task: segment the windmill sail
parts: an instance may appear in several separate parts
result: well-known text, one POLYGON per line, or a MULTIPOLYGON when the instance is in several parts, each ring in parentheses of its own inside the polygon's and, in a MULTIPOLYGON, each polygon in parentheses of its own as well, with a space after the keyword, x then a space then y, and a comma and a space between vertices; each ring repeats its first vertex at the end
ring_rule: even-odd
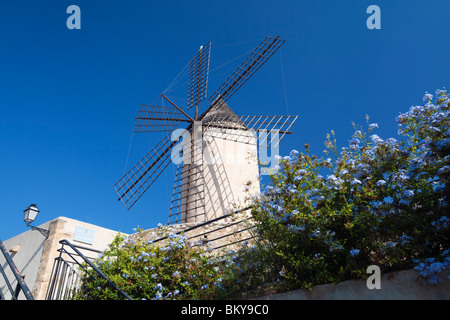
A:
POLYGON ((173 107, 154 106, 146 105, 141 105, 136 118, 134 125, 133 132, 170 132, 176 129, 181 121, 189 121, 184 119, 182 113, 177 109, 173 107))
POLYGON ((257 48, 256 47, 246 59, 216 91, 208 98, 208 102, 212 105, 219 99, 225 102, 248 80, 252 77, 255 72, 284 44, 285 40, 283 40, 278 37, 266 37, 257 48))
POLYGON ((122 201, 127 209, 130 209, 135 203, 145 192, 171 162, 171 149, 178 141, 171 141, 171 133, 169 133, 146 155, 131 169, 113 186, 120 197, 117 199, 122 201))
POLYGON ((203 121, 204 135, 227 140, 256 145, 264 145, 272 149, 277 147, 279 143, 285 134, 291 134, 289 130, 296 120, 298 116, 239 116, 232 114, 222 113, 215 116, 208 117, 203 121))
POLYGON ((195 106, 199 106, 197 105, 206 98, 207 92, 207 87, 209 68, 211 41, 206 46, 202 46, 195 56, 190 60, 189 65, 189 77, 188 94, 187 109, 190 109, 195 106))

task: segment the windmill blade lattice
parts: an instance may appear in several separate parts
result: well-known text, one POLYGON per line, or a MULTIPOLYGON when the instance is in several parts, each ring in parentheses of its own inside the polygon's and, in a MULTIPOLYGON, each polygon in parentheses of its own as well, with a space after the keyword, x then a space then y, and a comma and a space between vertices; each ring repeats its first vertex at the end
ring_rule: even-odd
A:
POLYGON ((209 117, 203 121, 204 135, 227 140, 254 145, 265 146, 272 149, 276 148, 285 134, 291 134, 289 130, 296 120, 298 116, 239 116, 227 114, 220 114, 216 116, 209 117))
POLYGON ((207 94, 207 88, 209 69, 211 42, 208 42, 207 46, 202 46, 195 56, 190 60, 189 65, 189 76, 188 95, 187 108, 188 110, 197 105, 206 98, 207 94))
POLYGON ((285 40, 283 40, 278 37, 266 37, 257 48, 252 51, 252 52, 244 61, 218 89, 208 98, 208 102, 212 105, 219 99, 225 102, 247 81, 251 78, 260 67, 284 44, 285 40))
POLYGON ((173 107, 154 106, 146 105, 141 105, 136 118, 134 125, 133 132, 171 132, 178 128, 180 122, 189 120, 184 119, 182 113, 177 109, 173 107))
POLYGON ((169 133, 146 155, 131 169, 113 186, 120 197, 117 199, 122 201, 127 209, 130 209, 136 202, 153 183, 171 162, 171 149, 177 142, 171 140, 171 133, 169 133))

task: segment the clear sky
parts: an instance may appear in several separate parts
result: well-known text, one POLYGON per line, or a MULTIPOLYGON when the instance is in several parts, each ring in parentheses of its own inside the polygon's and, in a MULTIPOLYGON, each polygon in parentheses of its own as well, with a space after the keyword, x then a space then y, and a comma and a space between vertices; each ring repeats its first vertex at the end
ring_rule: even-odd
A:
MULTIPOLYGON (((397 137, 395 117, 413 105, 421 104, 423 94, 449 85, 450 65, 450 0, 355 0, 335 1, 313 0, 268 0, 136 1, 47 1, 0 1, 0 239, 5 240, 27 230, 21 213, 29 204, 36 203, 40 210, 36 226, 61 215, 130 234, 137 226, 148 228, 167 223, 175 166, 171 165, 129 212, 118 200, 113 184, 162 137, 159 133, 135 133, 130 145, 132 127, 140 104, 161 104, 160 95, 204 43, 212 41, 209 92, 213 92, 241 61, 238 57, 252 49, 267 35, 280 35, 287 43, 227 102, 238 115, 299 115, 291 136, 283 138, 280 152, 283 156, 293 149, 302 150, 305 143, 309 143, 313 152, 321 156, 327 131, 335 130, 340 147, 346 145, 353 131, 351 121, 364 125, 366 113, 380 126, 377 132, 381 137, 397 137), (68 30, 66 8, 73 4, 81 8, 81 30, 68 30), (366 25, 368 5, 377 4, 381 10, 381 29, 369 30, 366 25)), ((167 93, 183 106, 187 96, 187 85, 167 93)))

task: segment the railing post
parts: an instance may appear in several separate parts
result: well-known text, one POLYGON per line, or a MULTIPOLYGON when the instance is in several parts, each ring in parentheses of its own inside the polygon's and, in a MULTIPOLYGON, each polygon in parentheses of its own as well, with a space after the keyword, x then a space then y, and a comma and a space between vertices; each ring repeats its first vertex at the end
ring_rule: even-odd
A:
POLYGON ((107 281, 108 285, 109 285, 126 298, 130 300, 134 299, 125 292, 116 286, 104 273, 99 269, 88 259, 73 245, 68 241, 64 239, 64 240, 59 241, 60 244, 67 245, 80 257, 84 260, 84 262, 88 264, 94 271, 107 281))
MULTIPOLYGON (((17 283, 16 288, 14 294, 14 298, 16 301, 20 293, 21 288, 19 283, 17 283)), ((23 280, 25 277, 26 276, 22 276, 23 280)))
MULTIPOLYGON (((15 277, 27 300, 34 300, 30 290, 26 284, 24 280, 16 266, 11 257, 7 251, 6 248, 1 240, 0 241, 0 249, 2 252, 8 264, 12 270, 15 277)), ((11 289, 11 293, 13 293, 12 291, 11 289)), ((13 296, 14 298, 14 293, 13 296)))

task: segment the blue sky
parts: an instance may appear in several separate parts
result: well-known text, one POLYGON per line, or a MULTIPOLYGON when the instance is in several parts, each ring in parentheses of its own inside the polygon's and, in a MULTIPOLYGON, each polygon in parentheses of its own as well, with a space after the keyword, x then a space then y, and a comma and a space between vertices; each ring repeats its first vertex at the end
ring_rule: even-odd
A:
MULTIPOLYGON (((128 233, 135 227, 150 228, 167 221, 175 167, 171 165, 130 211, 126 211, 113 189, 113 184, 163 136, 150 133, 135 134, 130 148, 131 130, 140 104, 161 104, 160 95, 200 47, 208 41, 212 41, 209 92, 213 92, 242 60, 232 60, 253 48, 267 35, 280 35, 287 43, 227 102, 237 114, 275 115, 294 114, 300 115, 293 129, 294 134, 283 139, 280 151, 282 156, 293 149, 303 150, 304 143, 309 143, 313 152, 321 155, 326 133, 335 130, 339 146, 346 145, 353 131, 351 121, 364 125, 366 113, 379 125, 378 134, 382 137, 397 137, 395 117, 413 105, 421 104, 423 94, 449 85, 450 25, 448 21, 450 2, 446 0, 412 1, 357 0, 335 1, 311 0, 279 1, 215 1, 94 1, 75 0, 69 1, 1 1, 0 6, 0 201, 0 239, 5 240, 27 230, 21 213, 29 204, 36 203, 41 211, 35 224, 41 224, 60 215, 128 233), (70 30, 66 28, 67 8, 72 3, 81 8, 81 30, 70 30), (368 30, 366 8, 373 3, 381 8, 381 30, 368 30)), ((168 94, 181 103, 188 97, 185 86, 168 94)))

